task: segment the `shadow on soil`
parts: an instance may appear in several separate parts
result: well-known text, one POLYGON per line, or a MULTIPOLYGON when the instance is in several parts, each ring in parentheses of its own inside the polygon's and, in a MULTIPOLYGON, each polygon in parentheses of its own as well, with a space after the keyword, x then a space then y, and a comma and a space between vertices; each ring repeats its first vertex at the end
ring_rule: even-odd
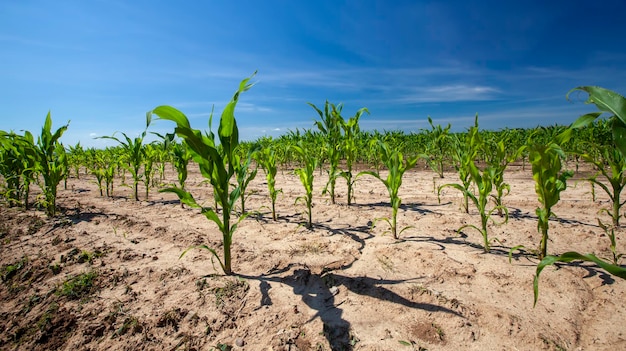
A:
MULTIPOLYGON (((509 219, 515 219, 519 220, 524 219, 529 219, 535 221, 539 220, 537 216, 532 214, 529 212, 523 212, 517 208, 511 208, 509 214, 509 219)), ((558 218, 550 218, 550 221, 556 222, 564 224, 575 224, 599 228, 598 224, 588 223, 572 219, 558 218)))
POLYGON ((415 279, 393 280, 388 280, 365 277, 351 277, 333 272, 324 268, 319 272, 315 272, 305 265, 293 263, 285 267, 274 269, 265 274, 257 276, 241 275, 237 276, 250 280, 256 280, 260 282, 261 298, 260 305, 271 305, 272 301, 269 292, 271 288, 271 283, 279 283, 289 285, 293 290, 294 294, 301 296, 303 302, 317 312, 307 321, 311 321, 319 317, 323 324, 323 333, 333 350, 352 350, 354 345, 357 341, 351 331, 350 323, 342 317, 343 311, 340 307, 346 300, 338 297, 342 287, 354 293, 405 306, 411 308, 437 313, 446 313, 465 318, 460 312, 441 306, 428 303, 414 302, 384 287, 411 281, 415 279))
POLYGON ((518 248, 515 250, 511 251, 512 247, 505 246, 500 244, 492 243, 489 252, 485 252, 482 245, 473 242, 467 241, 468 235, 462 231, 457 236, 451 237, 453 236, 446 237, 442 239, 431 236, 409 236, 398 239, 397 243, 408 242, 416 242, 433 244, 437 246, 440 251, 446 251, 446 245, 452 245, 467 246, 483 252, 485 254, 490 254, 500 256, 510 257, 516 261, 524 257, 528 258, 536 256, 533 252, 522 248, 518 248))
POLYGON ((313 225, 312 230, 322 230, 334 235, 343 235, 357 243, 358 256, 343 262, 338 262, 317 270, 302 264, 293 263, 281 268, 277 267, 260 276, 238 275, 242 278, 259 281, 261 294, 260 305, 269 305, 273 303, 269 293, 272 283, 281 283, 290 286, 293 290, 294 294, 299 295, 304 303, 317 312, 308 320, 311 321, 319 317, 323 324, 323 333, 333 350, 352 350, 354 345, 357 341, 351 331, 350 323, 342 317, 344 311, 339 307, 346 301, 338 297, 342 287, 356 294, 367 296, 391 303, 435 313, 446 313, 465 318, 459 312, 439 305, 412 301, 384 287, 408 282, 419 278, 396 280, 388 280, 366 277, 352 277, 338 273, 351 267, 359 258, 366 245, 366 241, 374 237, 370 230, 370 225, 336 227, 318 223, 313 225))
MULTIPOLYGON (((409 203, 399 205, 399 210, 408 211, 413 211, 423 215, 439 213, 432 210, 425 208, 426 207, 444 206, 449 204, 450 202, 446 203, 438 204, 409 203)), ((372 209, 376 207, 380 207, 387 208, 391 211, 391 206, 389 202, 384 202, 357 204, 350 205, 359 208, 368 208, 372 209)))

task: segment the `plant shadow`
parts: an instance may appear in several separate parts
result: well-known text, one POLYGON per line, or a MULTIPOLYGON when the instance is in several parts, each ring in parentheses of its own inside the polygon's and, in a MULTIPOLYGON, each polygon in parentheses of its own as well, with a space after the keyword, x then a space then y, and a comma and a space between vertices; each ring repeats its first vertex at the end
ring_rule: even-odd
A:
POLYGON ((460 313, 452 309, 435 304, 413 301, 394 292, 386 287, 411 281, 419 278, 395 280, 378 279, 367 277, 352 277, 335 272, 344 269, 345 265, 337 269, 322 268, 316 271, 303 264, 292 263, 284 267, 273 269, 264 274, 257 276, 239 274, 238 276, 245 279, 259 281, 261 293, 261 305, 271 304, 271 299, 269 293, 272 284, 282 284, 290 286, 295 294, 301 296, 302 301, 316 313, 308 319, 307 323, 312 321, 319 317, 323 325, 322 332, 333 350, 352 350, 355 340, 351 332, 351 324, 343 316, 343 309, 339 307, 347 300, 340 295, 342 287, 354 293, 375 298, 379 300, 402 305, 414 309, 418 309, 434 313, 444 313, 466 318, 460 313))

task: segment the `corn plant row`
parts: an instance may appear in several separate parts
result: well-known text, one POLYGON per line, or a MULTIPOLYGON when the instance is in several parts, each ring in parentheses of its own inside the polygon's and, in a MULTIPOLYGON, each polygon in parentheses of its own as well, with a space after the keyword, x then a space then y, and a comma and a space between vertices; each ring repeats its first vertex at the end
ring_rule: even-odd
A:
POLYGON ((306 227, 313 228, 313 181, 316 169, 324 170, 327 161, 329 180, 322 193, 330 196, 332 204, 336 203, 335 183, 340 176, 346 180, 348 205, 354 202, 353 192, 359 176, 368 175, 379 179, 388 190, 392 213, 390 218, 375 219, 387 221, 394 239, 411 226, 398 229, 397 214, 401 204, 400 191, 403 175, 422 159, 441 178, 446 166, 456 167, 460 182, 443 184, 437 192, 449 186, 462 192, 464 199, 463 210, 469 212, 469 199, 476 206, 481 218, 480 226, 471 224, 458 229, 474 228, 482 234, 484 251, 489 251, 492 239, 488 236, 488 222, 497 214, 505 223, 509 215, 502 198, 511 191, 504 178, 505 169, 513 162, 530 163, 540 206, 536 210, 541 241, 537 253, 539 260, 534 281, 535 301, 538 295, 539 276, 544 268, 557 262, 590 261, 618 277, 626 278, 625 270, 619 263, 622 255, 616 251, 615 229, 619 227, 622 210, 621 192, 626 185, 626 136, 626 101, 619 94, 597 87, 579 87, 573 90, 589 94, 588 102, 597 106, 599 111, 582 116, 568 128, 556 126, 527 130, 479 131, 477 117, 474 126, 464 133, 451 133, 451 126, 442 127, 427 119, 432 129, 409 135, 399 132, 362 132, 359 127, 359 118, 368 110, 363 108, 347 121, 342 116, 342 106, 326 102, 323 110, 310 103, 321 119, 313 123, 318 130, 293 131, 276 139, 268 139, 252 143, 240 143, 234 111, 241 93, 251 88, 250 78, 243 80, 235 94, 222 113, 217 134, 193 129, 183 113, 170 106, 160 106, 148 113, 144 132, 134 139, 121 132, 122 139, 114 135, 102 137, 116 141, 119 146, 103 150, 85 149, 79 144, 67 149, 59 142, 69 123, 52 132, 52 121, 49 113, 36 143, 32 134, 0 131, 0 173, 4 181, 3 197, 9 205, 29 207, 28 197, 32 183, 39 185, 44 196, 37 201, 50 217, 56 214, 57 186, 72 173, 78 179, 81 168, 94 175, 101 196, 112 196, 114 178, 130 173, 134 199, 139 200, 138 189, 140 182, 144 183, 146 199, 151 187, 162 186, 165 163, 171 163, 178 173, 178 185, 159 189, 177 194, 183 204, 197 208, 210 220, 216 223, 222 234, 223 254, 204 244, 199 247, 210 251, 226 274, 233 274, 230 250, 237 225, 246 217, 246 189, 256 174, 256 164, 263 169, 267 177, 273 220, 277 218, 275 204, 278 192, 275 182, 278 165, 298 165, 295 171, 302 183, 305 194, 296 200, 305 202, 307 216, 306 227), (571 252, 552 256, 548 250, 549 220, 572 173, 564 169, 564 162, 588 162, 598 170, 588 181, 608 194, 612 207, 604 210, 612 222, 608 226, 599 217, 598 222, 609 238, 613 257, 608 261, 591 254, 571 252), (214 203, 210 206, 198 203, 185 187, 189 164, 192 159, 213 188, 214 203), (175 131, 162 137, 162 142, 146 143, 145 137, 153 116, 176 123, 175 131), (360 162, 373 169, 354 174, 353 166, 360 162), (606 111, 611 115, 605 120, 598 119, 606 111), (382 177, 382 166, 388 174, 382 177), (488 208, 490 199, 494 205, 488 208))

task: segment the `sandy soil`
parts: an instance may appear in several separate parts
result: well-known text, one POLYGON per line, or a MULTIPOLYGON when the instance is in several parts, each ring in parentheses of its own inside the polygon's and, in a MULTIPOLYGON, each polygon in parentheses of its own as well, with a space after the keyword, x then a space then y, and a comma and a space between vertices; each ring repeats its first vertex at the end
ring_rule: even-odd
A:
MULTIPOLYGON (((219 250, 221 237, 215 225, 194 209, 182 208, 174 195, 151 191, 148 200, 130 201, 130 189, 117 184, 114 198, 100 197, 92 177, 72 178, 58 196, 62 214, 51 221, 40 211, 0 207, 2 283, 0 287, 0 346, 1 350, 253 350, 626 350, 624 331, 626 284, 587 264, 570 264, 547 268, 542 275, 538 305, 533 309, 532 283, 537 259, 527 252, 517 253, 509 264, 508 249, 519 244, 534 249, 539 245, 535 209, 538 204, 530 171, 514 165, 506 175, 512 192, 504 199, 512 214, 507 225, 490 225, 491 236, 498 239, 490 253, 483 253, 480 234, 470 231, 458 235, 455 230, 467 223, 479 225, 480 218, 473 207, 468 215, 461 211, 461 193, 452 189, 445 190, 440 203, 432 187, 457 180, 451 171, 441 180, 422 167, 406 174, 401 192, 403 204, 398 216, 400 227, 408 227, 397 242, 388 233, 388 225, 380 220, 371 228, 373 220, 392 214, 386 190, 378 180, 364 176, 356 185, 356 205, 345 205, 345 183, 338 181, 336 205, 320 194, 327 177, 316 173, 312 231, 302 226, 305 207, 293 203, 304 189, 289 169, 279 173, 278 221, 272 221, 263 171, 250 186, 247 208, 256 212, 241 223, 233 239, 233 267, 238 276, 224 276, 212 266, 208 251, 192 250, 180 259, 181 252, 193 245, 206 244, 219 250), (88 277, 94 280, 82 287, 72 277, 88 277)), ((550 253, 574 250, 610 257, 609 241, 597 224, 598 211, 610 204, 600 191, 594 203, 588 183, 572 181, 554 212, 560 217, 551 222, 550 253)), ((211 205, 210 190, 195 170, 187 183, 196 197, 211 205)), ((175 182, 175 174, 169 169, 166 182, 175 182)), ((618 251, 625 252, 624 240, 618 238, 618 251)))

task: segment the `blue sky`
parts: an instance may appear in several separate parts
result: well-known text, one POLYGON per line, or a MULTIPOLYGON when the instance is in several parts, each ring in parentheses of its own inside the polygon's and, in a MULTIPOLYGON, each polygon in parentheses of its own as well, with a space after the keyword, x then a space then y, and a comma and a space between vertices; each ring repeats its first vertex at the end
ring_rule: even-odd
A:
MULTIPOLYGON (((351 117, 360 107, 367 107, 372 114, 361 118, 362 129, 417 131, 427 127, 428 115, 438 124, 451 123, 455 131, 465 130, 478 112, 480 127, 490 129, 571 123, 578 115, 590 110, 581 94, 568 103, 564 96, 572 87, 595 84, 626 94, 626 4, 623 0, 583 1, 381 1, 360 0, 278 1, 146 1, 92 0, 36 1, 0 1, 0 130, 28 130, 38 133, 49 109, 56 127, 72 120, 62 142, 101 147, 115 142, 92 138, 120 131, 134 136, 144 130, 145 112, 165 103, 184 111, 195 128, 205 129, 213 104, 218 115, 241 81, 257 69, 256 85, 242 96, 236 114, 242 139, 255 139, 263 135, 277 135, 296 128, 312 128, 316 113, 306 102, 322 106, 326 100, 344 104, 344 117, 351 117)), ((150 130, 160 132, 173 131, 171 122, 157 121, 150 130)))

